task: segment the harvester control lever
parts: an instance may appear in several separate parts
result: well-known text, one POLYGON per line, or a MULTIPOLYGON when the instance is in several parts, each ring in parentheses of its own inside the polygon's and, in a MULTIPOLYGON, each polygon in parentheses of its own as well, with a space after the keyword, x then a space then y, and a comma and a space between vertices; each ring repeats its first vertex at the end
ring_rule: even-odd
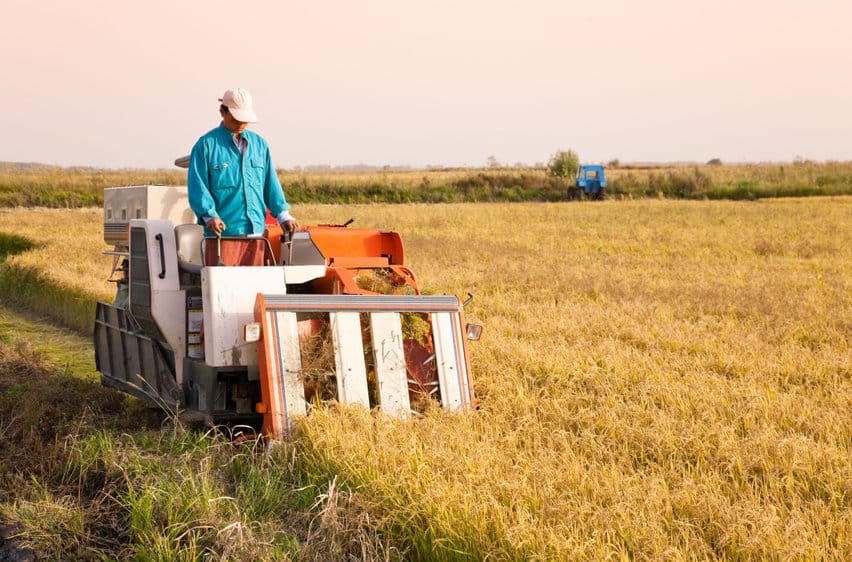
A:
POLYGON ((292 261, 293 245, 293 238, 295 229, 290 227, 287 223, 282 223, 283 233, 281 237, 282 243, 286 246, 287 250, 287 257, 285 263, 282 265, 291 265, 292 261))
POLYGON ((221 241, 222 237, 221 233, 221 229, 216 229, 217 245, 217 266, 223 266, 225 265, 222 259, 221 250, 221 241))

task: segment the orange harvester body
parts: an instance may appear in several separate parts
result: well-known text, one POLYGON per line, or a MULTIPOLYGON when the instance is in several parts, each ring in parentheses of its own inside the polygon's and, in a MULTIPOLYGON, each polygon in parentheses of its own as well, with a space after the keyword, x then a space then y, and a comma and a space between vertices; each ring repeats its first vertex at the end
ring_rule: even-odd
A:
MULTIPOLYGON (((327 268, 325 276, 310 283, 312 293, 328 295, 356 295, 360 297, 325 308, 317 303, 292 303, 287 310, 296 314, 295 327, 290 327, 291 339, 298 338, 300 347, 329 330, 329 325, 316 320, 319 312, 368 314, 403 310, 425 316, 430 327, 433 323, 432 314, 447 314, 455 333, 463 333, 465 324, 462 306, 458 298, 427 309, 418 303, 410 305, 399 300, 398 295, 421 295, 413 272, 404 265, 404 249, 399 233, 387 230, 350 228, 331 225, 308 226, 300 229, 291 237, 283 236, 279 225, 267 225, 266 237, 271 240, 281 240, 280 244, 271 244, 277 261, 288 262, 289 245, 306 238, 310 240, 311 249, 319 252, 327 268), (359 283, 359 277, 366 275, 383 275, 387 281, 380 292, 359 283), (379 302, 367 301, 364 296, 393 295, 391 299, 379 302)), ((285 353, 281 347, 287 345, 281 336, 280 318, 274 312, 283 310, 280 305, 270 303, 260 295, 255 308, 255 319, 263 325, 264 340, 258 348, 263 400, 256 409, 264 414, 263 433, 274 436, 287 435, 289 427, 284 397, 288 391, 279 358, 285 353)), ((435 343, 431 330, 421 339, 391 335, 398 348, 384 352, 404 356, 404 377, 402 383, 409 405, 422 395, 437 394, 441 389, 441 372, 435 358, 435 343)), ((460 405, 466 409, 475 404, 466 338, 456 338, 448 362, 455 362, 460 373, 459 382, 460 405)), ((360 319, 357 324, 361 343, 367 347, 376 342, 375 325, 360 319)), ((301 384, 291 383, 290 393, 302 396, 301 384)))
MULTIPOLYGON (((310 241, 322 257, 323 262, 328 268, 327 275, 320 281, 314 281, 313 286, 317 293, 328 294, 383 294, 378 292, 359 287, 355 279, 361 271, 382 270, 389 274, 391 283, 411 294, 420 294, 413 271, 404 266, 404 250, 400 234, 394 231, 376 229, 350 228, 334 225, 319 225, 301 228, 298 232, 308 234, 310 241)), ((288 243, 279 225, 267 225, 265 235, 269 240, 277 262, 281 262, 284 253, 284 263, 290 263, 291 259, 287 256, 288 244, 297 244, 297 239, 292 237, 288 243), (272 243, 278 239, 281 243, 272 243)))

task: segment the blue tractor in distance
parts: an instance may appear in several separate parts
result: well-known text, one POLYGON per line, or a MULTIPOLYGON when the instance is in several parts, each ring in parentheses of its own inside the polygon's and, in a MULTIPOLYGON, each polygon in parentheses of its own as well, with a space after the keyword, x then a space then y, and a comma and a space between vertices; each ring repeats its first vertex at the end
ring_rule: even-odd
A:
POLYGON ((596 200, 602 200, 605 195, 607 185, 605 177, 604 165, 585 165, 581 164, 578 168, 574 186, 568 189, 568 199, 575 200, 585 198, 596 200))

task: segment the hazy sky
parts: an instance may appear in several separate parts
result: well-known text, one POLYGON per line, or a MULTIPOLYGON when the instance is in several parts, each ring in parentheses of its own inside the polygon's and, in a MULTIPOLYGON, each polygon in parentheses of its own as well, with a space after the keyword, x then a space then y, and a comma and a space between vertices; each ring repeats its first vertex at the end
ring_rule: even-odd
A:
POLYGON ((188 153, 196 138, 219 123, 217 98, 229 87, 242 86, 252 91, 259 120, 252 128, 268 139, 277 167, 320 164, 425 165, 484 165, 490 155, 504 164, 546 162, 556 150, 574 148, 584 161, 705 161, 716 156, 725 161, 788 161, 797 158, 852 160, 852 0, 645 0, 525 0, 201 1, 0 0, 3 15, 0 49, 2 64, 0 160, 111 167, 170 167, 175 158, 188 153))

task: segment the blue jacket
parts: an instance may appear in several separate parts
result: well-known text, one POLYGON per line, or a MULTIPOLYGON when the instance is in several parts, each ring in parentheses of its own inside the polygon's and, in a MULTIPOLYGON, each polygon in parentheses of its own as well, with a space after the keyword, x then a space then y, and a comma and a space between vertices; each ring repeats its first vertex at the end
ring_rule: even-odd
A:
MULTIPOLYGON (((204 217, 220 217, 227 227, 222 236, 238 236, 263 233, 267 207, 275 217, 290 207, 286 200, 271 159, 269 148, 265 140, 256 133, 246 130, 241 134, 248 144, 244 155, 240 154, 233 140, 233 134, 221 124, 200 138, 192 149, 188 172, 188 196, 190 205, 200 224, 204 224, 204 217)), ((205 235, 213 235, 206 230, 205 235)))

